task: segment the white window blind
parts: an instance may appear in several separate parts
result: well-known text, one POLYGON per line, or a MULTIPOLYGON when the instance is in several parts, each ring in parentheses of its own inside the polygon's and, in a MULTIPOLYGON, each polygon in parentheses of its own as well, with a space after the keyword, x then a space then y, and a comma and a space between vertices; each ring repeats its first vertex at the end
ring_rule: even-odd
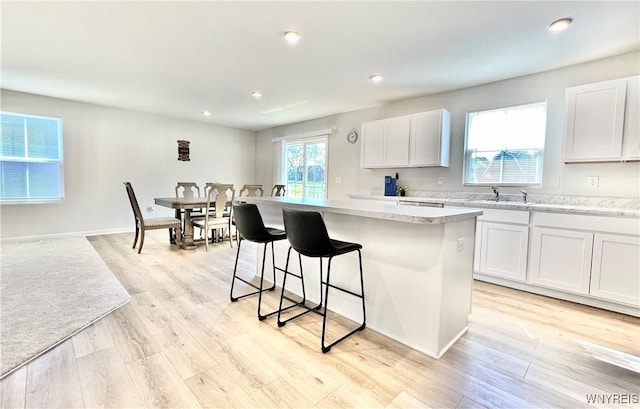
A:
POLYGON ((546 122, 546 101, 495 109, 468 113, 465 141, 465 185, 537 186, 541 185, 542 178, 546 122))
POLYGON ((1 124, 0 167, 0 202, 5 203, 13 203, 38 202, 56 200, 60 200, 64 197, 63 180, 62 122, 60 118, 54 118, 6 112, 2 112, 0 116, 1 124))

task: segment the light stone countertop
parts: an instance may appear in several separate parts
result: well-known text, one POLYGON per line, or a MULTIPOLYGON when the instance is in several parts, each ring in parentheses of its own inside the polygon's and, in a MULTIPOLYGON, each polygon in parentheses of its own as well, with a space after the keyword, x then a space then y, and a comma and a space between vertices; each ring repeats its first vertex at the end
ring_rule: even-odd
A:
MULTIPOLYGON (((370 201, 371 200, 377 200, 396 204, 401 201, 408 202, 414 202, 443 203, 446 210, 447 206, 518 210, 548 212, 587 215, 595 215, 621 217, 640 218, 640 208, 618 207, 587 206, 582 204, 566 203, 526 203, 519 201, 502 200, 497 202, 493 200, 468 198, 444 197, 390 196, 359 194, 350 194, 350 198, 370 201)), ((558 199, 554 197, 554 200, 558 201, 558 199)))
POLYGON ((436 224, 452 222, 476 217, 482 215, 482 209, 454 207, 435 208, 431 207, 399 206, 395 203, 387 203, 377 200, 333 200, 280 197, 243 197, 238 199, 244 202, 254 203, 265 202, 278 203, 283 208, 288 204, 301 206, 309 210, 342 214, 411 223, 422 224, 436 224))

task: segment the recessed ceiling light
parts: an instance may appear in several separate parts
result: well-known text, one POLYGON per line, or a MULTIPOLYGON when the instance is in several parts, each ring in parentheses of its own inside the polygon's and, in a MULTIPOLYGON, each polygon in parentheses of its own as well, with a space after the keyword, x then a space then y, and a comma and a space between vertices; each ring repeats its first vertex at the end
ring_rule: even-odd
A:
POLYGON ((253 91, 251 94, 252 96, 256 98, 259 98, 263 95, 258 91, 253 91))
POLYGON ((369 79, 374 82, 377 83, 383 80, 383 76, 378 74, 374 74, 369 76, 369 79))
POLYGON ((290 43, 296 43, 298 42, 300 38, 300 34, 298 32, 292 31, 288 31, 284 33, 284 35, 285 39, 290 43))
POLYGON ((207 116, 211 116, 211 112, 207 111, 202 111, 202 115, 207 116))
POLYGON ((562 31, 566 29, 570 26, 572 22, 572 18, 563 18, 557 20, 553 22, 549 25, 549 30, 555 32, 557 32, 562 31))

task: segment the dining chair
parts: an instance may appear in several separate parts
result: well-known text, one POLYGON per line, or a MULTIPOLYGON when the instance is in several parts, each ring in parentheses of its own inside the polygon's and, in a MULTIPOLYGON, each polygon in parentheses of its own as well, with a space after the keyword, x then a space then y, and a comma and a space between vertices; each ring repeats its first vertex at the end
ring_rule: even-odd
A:
POLYGON ((135 236, 132 248, 135 249, 138 238, 140 235, 140 243, 138 251, 140 255, 143 246, 146 230, 159 229, 175 229, 176 233, 176 244, 181 244, 182 226, 180 219, 168 217, 156 218, 145 218, 143 217, 137 200, 134 191, 130 182, 124 182, 135 219, 135 236))
MULTIPOLYGON (((194 182, 177 182, 177 185, 175 187, 175 197, 177 198, 181 197, 188 198, 201 197, 201 192, 200 187, 194 182)), ((184 211, 181 209, 175 209, 175 217, 183 221, 182 231, 185 230, 183 214, 184 211)), ((191 217, 193 218, 204 217, 201 209, 191 209, 191 217)))
POLYGON ((205 234, 205 247, 208 252, 208 232, 212 230, 212 237, 217 237, 213 233, 218 230, 222 231, 220 236, 223 241, 225 235, 225 231, 228 231, 230 246, 233 247, 233 243, 231 231, 231 219, 232 205, 235 195, 234 184, 207 183, 205 188, 207 191, 207 199, 204 218, 200 219, 192 220, 192 225, 201 229, 205 234))
POLYGON ((262 185, 255 184, 257 185, 249 185, 245 184, 240 190, 238 196, 239 197, 262 197, 264 194, 264 190, 262 186, 262 185))
POLYGON ((272 197, 283 196, 285 195, 285 187, 287 187, 283 184, 275 184, 273 188, 272 189, 271 195, 272 197))

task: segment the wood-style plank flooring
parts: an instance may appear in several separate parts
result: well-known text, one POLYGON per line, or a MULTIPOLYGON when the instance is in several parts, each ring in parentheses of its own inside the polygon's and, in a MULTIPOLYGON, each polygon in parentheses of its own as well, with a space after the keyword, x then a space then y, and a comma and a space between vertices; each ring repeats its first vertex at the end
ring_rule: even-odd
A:
MULTIPOLYGON (((367 329, 336 346, 327 355, 319 352, 320 317, 312 314, 278 329, 274 317, 261 322, 256 319, 257 298, 253 297, 232 304, 229 300, 230 279, 236 250, 225 243, 187 253, 168 246, 165 231, 149 232, 141 256, 131 249, 132 233, 89 237, 90 241, 133 298, 131 302, 0 381, 2 408, 197 408, 201 407, 328 408, 528 408, 639 407, 640 375, 594 358, 575 342, 582 340, 634 355, 640 355, 640 319, 479 282, 475 282, 470 330, 438 361, 367 329), (587 393, 600 399, 596 402, 587 402, 587 393)), ((240 267, 246 277, 251 277, 255 268, 256 248, 244 244, 240 267)), ((334 316, 330 335, 338 334, 347 321, 334 316)), ((275 292, 265 297, 267 308, 275 306, 275 292)))

